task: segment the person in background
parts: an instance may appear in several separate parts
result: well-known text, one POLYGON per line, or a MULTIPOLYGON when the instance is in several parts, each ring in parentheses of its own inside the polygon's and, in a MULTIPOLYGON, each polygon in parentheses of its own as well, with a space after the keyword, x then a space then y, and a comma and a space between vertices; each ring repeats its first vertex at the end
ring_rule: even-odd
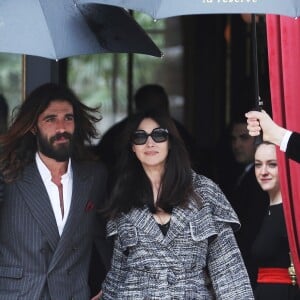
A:
POLYGON ((287 157, 294 160, 300 164, 300 133, 290 131, 276 124, 271 118, 265 111, 250 111, 245 114, 247 121, 248 125, 247 127, 251 136, 259 136, 262 130, 263 140, 271 142, 278 146, 280 146, 280 150, 286 152, 287 157))
POLYGON ((0 135, 6 132, 7 131, 8 121, 8 106, 7 102, 5 98, 1 93, 0 96, 0 135))
POLYGON ((84 105, 69 88, 52 83, 47 83, 34 90, 21 105, 13 122, 6 133, 0 137, 1 152, 0 157, 1 185, 5 190, 0 206, 0 300, 21 299, 27 300, 38 299, 48 300, 54 299, 90 300, 90 289, 88 285, 88 275, 91 249, 94 240, 104 260, 109 246, 105 240, 105 228, 97 223, 101 219, 96 217, 96 209, 101 206, 105 196, 107 177, 106 171, 102 164, 90 160, 86 145, 97 135, 95 124, 102 117, 96 117, 97 109, 92 109, 84 105))
MULTIPOLYGON (((265 213, 268 207, 268 197, 267 193, 263 191, 257 182, 255 175, 254 161, 255 145, 255 138, 250 136, 247 129, 247 123, 243 113, 234 117, 229 127, 230 153, 229 158, 233 155, 233 162, 229 164, 230 159, 226 159, 219 172, 224 175, 224 180, 219 180, 220 187, 224 192, 238 216, 241 223, 241 229, 235 233, 238 244, 242 254, 253 287, 255 287, 257 274, 257 266, 252 256, 251 250, 253 242, 259 230, 265 213)), ((224 153, 220 157, 224 158, 224 153)))
POLYGON ((275 300, 300 300, 300 291, 296 283, 295 271, 291 265, 291 259, 283 209, 282 198, 280 186, 275 144, 267 142, 263 142, 257 146, 255 154, 255 172, 257 180, 263 190, 267 192, 269 196, 269 208, 265 216, 260 230, 254 242, 252 249, 254 257, 257 261, 259 268, 257 280, 258 283, 255 290, 255 300, 262 300, 270 299, 275 300))
MULTIPOLYGON (((152 110, 156 110, 165 115, 170 117, 169 99, 165 90, 161 85, 155 84, 147 84, 140 87, 136 92, 134 96, 135 112, 138 113, 152 110)), ((113 126, 104 134, 99 143, 95 148, 95 152, 108 167, 109 170, 115 163, 119 154, 119 141, 121 133, 126 124, 128 116, 121 121, 113 126)), ((201 152, 195 140, 180 122, 173 118, 173 120, 186 146, 192 162, 192 166, 196 171, 200 171, 208 173, 209 168, 202 158, 201 156, 201 152)))
POLYGON ((229 299, 254 299, 247 272, 234 236, 233 231, 239 228, 238 218, 220 188, 208 178, 192 171, 188 154, 174 123, 168 116, 151 111, 132 116, 128 121, 119 142, 120 154, 115 173, 109 184, 110 195, 105 212, 109 219, 107 227, 108 236, 114 237, 114 249, 111 268, 102 286, 102 298, 106 300, 131 299, 229 299))

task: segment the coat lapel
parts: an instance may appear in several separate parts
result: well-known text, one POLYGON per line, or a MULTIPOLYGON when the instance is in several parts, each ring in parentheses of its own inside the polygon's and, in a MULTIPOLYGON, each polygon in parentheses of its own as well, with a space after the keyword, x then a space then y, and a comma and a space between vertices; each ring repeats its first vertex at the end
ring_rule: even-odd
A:
POLYGON ((175 207, 172 213, 170 226, 166 236, 163 242, 164 245, 166 246, 172 242, 177 236, 183 233, 185 227, 189 224, 190 220, 193 215, 192 212, 194 211, 191 209, 184 209, 179 207, 175 207))
POLYGON ((125 215, 125 219, 126 218, 137 228, 145 233, 149 238, 154 240, 155 241, 161 243, 163 242, 164 237, 159 228, 155 220, 150 212, 148 208, 145 207, 141 209, 133 209, 129 214, 125 215))
POLYGON ((39 224, 53 251, 54 251, 60 238, 59 235, 55 218, 48 194, 41 177, 38 171, 36 164, 32 163, 24 169, 23 176, 17 183, 18 188, 20 189, 29 208, 33 216, 39 224))
POLYGON ((178 207, 174 208, 172 213, 170 226, 166 236, 163 235, 160 229, 148 208, 144 207, 146 208, 140 209, 134 209, 126 216, 135 227, 142 231, 151 239, 156 242, 160 243, 165 246, 172 242, 178 235, 182 233, 184 229, 188 224, 191 218, 192 214, 192 209, 183 209, 178 207))

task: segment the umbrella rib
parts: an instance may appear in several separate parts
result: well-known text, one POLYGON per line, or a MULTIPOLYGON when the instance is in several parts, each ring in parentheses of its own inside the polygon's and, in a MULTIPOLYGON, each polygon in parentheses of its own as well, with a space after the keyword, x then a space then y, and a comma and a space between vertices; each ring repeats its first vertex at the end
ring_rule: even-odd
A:
POLYGON ((55 45, 55 41, 52 36, 52 33, 50 29, 48 21, 46 17, 46 14, 44 13, 44 9, 43 5, 42 5, 40 0, 39 0, 39 4, 41 8, 41 10, 43 14, 44 19, 46 24, 47 29, 49 33, 49 35, 48 35, 51 40, 51 45, 53 45, 53 51, 54 53, 53 58, 57 61, 59 58, 57 54, 57 53, 55 45))

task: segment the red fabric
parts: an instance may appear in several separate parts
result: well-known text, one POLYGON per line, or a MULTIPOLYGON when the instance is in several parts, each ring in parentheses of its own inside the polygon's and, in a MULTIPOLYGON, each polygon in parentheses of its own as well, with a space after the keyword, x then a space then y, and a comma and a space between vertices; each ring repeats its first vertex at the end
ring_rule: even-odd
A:
MULTIPOLYGON (((267 15, 267 29, 269 64, 270 79, 271 97, 273 114, 273 118, 275 122, 290 130, 300 132, 300 20, 281 16, 267 15)), ((296 271, 298 284, 300 284, 300 181, 300 164, 286 158, 283 152, 279 150, 277 152, 279 163, 280 180, 283 199, 283 204, 291 252, 296 271)))
POLYGON ((258 272, 257 281, 259 283, 277 283, 288 284, 292 284, 292 281, 290 275, 289 277, 288 269, 280 268, 259 268, 258 272))

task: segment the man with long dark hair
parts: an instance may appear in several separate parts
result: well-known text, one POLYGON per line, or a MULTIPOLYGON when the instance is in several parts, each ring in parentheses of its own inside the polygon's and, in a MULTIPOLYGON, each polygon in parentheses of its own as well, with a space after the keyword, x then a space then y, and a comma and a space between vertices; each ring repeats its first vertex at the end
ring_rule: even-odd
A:
POLYGON ((4 195, 0 208, 0 299, 41 299, 45 300, 52 299, 60 300, 69 299, 90 300, 90 290, 88 284, 88 276, 90 256, 95 228, 98 232, 97 245, 103 257, 107 246, 101 238, 101 227, 96 227, 96 208, 100 206, 104 196, 106 181, 106 172, 102 165, 91 160, 86 146, 97 134, 94 124, 102 118, 95 116, 99 109, 92 109, 84 105, 70 89, 53 83, 48 83, 39 87, 30 94, 21 106, 7 133, 1 137, 0 169, 4 186, 4 195))

